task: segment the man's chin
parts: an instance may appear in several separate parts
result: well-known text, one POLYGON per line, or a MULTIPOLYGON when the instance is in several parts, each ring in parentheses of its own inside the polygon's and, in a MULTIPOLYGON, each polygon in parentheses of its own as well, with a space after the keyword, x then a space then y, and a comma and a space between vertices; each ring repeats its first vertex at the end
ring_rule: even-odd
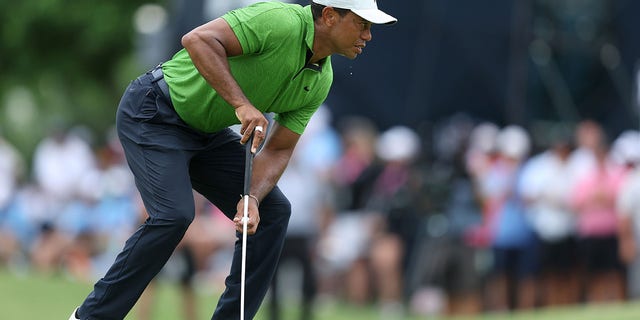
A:
POLYGON ((342 56, 347 58, 351 60, 353 60, 359 55, 357 54, 352 53, 350 54, 339 54, 342 56))

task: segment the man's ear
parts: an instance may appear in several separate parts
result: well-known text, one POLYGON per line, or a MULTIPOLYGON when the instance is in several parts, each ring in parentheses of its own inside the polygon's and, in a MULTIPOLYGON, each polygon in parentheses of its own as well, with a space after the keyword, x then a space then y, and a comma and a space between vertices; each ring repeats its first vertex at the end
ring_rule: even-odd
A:
POLYGON ((322 18, 326 25, 332 26, 333 25, 337 23, 339 17, 337 12, 331 7, 324 7, 322 11, 322 18))

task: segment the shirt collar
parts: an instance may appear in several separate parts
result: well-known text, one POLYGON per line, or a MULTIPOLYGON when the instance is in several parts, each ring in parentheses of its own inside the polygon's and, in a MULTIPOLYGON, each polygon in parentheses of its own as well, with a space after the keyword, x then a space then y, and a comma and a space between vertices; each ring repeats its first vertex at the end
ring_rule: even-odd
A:
POLYGON ((310 51, 311 49, 312 51, 314 38, 315 30, 313 18, 311 11, 311 6, 309 5, 304 8, 305 10, 303 21, 305 24, 306 33, 305 38, 305 42, 306 44, 310 51))
POLYGON ((313 52, 313 44, 315 32, 313 17, 311 11, 311 6, 307 5, 305 8, 305 13, 303 21, 304 21, 306 30, 305 37, 305 41, 308 50, 306 59, 307 61, 306 67, 313 69, 317 71, 321 71, 328 57, 323 58, 325 59, 320 60, 318 64, 314 65, 309 63, 308 62, 313 52))

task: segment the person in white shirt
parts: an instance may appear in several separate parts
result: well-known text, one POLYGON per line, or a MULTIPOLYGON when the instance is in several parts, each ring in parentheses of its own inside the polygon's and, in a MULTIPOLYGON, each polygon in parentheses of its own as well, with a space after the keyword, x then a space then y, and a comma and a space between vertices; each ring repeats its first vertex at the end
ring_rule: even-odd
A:
POLYGON ((578 302, 579 294, 576 259, 575 215, 570 208, 569 199, 569 193, 571 189, 571 172, 569 168, 569 156, 571 152, 571 145, 569 137, 554 138, 551 146, 546 150, 528 160, 525 165, 522 179, 520 185, 520 189, 525 200, 527 213, 534 229, 540 240, 540 275, 541 303, 546 306, 564 305, 578 302))

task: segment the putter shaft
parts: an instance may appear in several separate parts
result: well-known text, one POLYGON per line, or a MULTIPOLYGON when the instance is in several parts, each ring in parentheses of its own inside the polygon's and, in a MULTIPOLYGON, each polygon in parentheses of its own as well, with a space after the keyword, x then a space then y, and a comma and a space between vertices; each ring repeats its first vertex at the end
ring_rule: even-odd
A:
POLYGON ((242 223, 243 223, 242 238, 241 274, 241 284, 240 307, 240 320, 244 320, 245 302, 245 293, 246 271, 247 243, 248 219, 249 219, 248 214, 250 187, 252 173, 253 153, 250 151, 253 143, 253 133, 246 143, 245 158, 245 170, 244 174, 243 197, 244 205, 242 223))

